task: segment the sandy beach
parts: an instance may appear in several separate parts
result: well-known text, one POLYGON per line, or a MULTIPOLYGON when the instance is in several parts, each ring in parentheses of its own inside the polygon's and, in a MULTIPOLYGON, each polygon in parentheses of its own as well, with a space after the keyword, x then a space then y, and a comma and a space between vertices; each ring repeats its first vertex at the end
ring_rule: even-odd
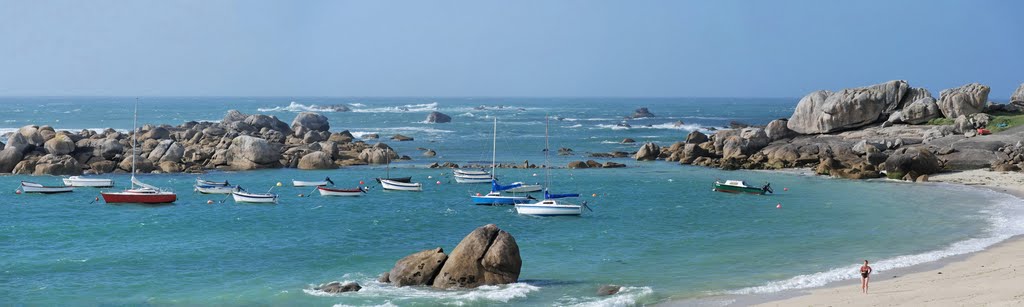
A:
MULTIPOLYGON (((799 292, 794 296, 761 304, 759 306, 970 306, 1024 306, 1024 260, 1024 239, 1018 236, 995 245, 983 251, 948 260, 941 265, 923 265, 916 271, 902 275, 898 272, 880 272, 872 276, 869 294, 861 294, 859 279, 837 282, 826 287, 799 292)), ((984 170, 974 170, 930 176, 930 181, 978 186, 1013 195, 1024 200, 1024 172, 1003 173, 984 170)))

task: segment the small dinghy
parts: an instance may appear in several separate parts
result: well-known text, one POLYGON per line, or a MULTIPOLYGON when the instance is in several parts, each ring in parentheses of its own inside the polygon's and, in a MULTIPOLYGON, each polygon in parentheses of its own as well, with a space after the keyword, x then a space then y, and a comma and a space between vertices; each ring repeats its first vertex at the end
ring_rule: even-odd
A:
POLYGON ((196 184, 194 186, 194 191, 203 194, 231 194, 235 190, 235 186, 230 185, 229 181, 210 181, 197 178, 196 184))
POLYGON ((292 180, 293 182, 293 186, 296 187, 304 187, 321 186, 334 185, 334 182, 328 177, 327 176, 324 180, 318 181, 308 181, 292 180))
POLYGON ((766 183, 763 187, 749 186, 745 181, 739 180, 727 180, 723 182, 715 181, 713 191, 728 193, 739 193, 763 195, 767 193, 773 193, 769 183, 766 183))
POLYGON ((386 190, 405 191, 422 191, 422 183, 410 183, 390 180, 388 179, 381 179, 380 181, 382 188, 386 190))
POLYGON ((232 192, 233 199, 237 203, 271 203, 276 204, 278 199, 278 195, 273 193, 251 193, 245 190, 239 186, 236 190, 232 192))
POLYGON ((339 196, 356 197, 366 193, 365 189, 359 188, 345 189, 329 188, 321 186, 317 188, 322 196, 339 196))
POLYGON ((502 191, 508 193, 527 193, 538 192, 542 190, 542 186, 538 184, 526 184, 522 182, 513 182, 512 185, 520 185, 517 187, 502 191))
POLYGON ((46 186, 33 182, 21 181, 20 188, 22 192, 27 193, 36 193, 49 194, 60 193, 73 192, 74 187, 64 186, 46 186))

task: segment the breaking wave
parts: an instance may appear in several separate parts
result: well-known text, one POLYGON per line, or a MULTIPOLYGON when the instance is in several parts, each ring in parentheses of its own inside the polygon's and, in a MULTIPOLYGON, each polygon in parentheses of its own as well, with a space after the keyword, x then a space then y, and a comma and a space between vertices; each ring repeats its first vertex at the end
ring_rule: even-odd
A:
POLYGON ((322 106, 314 104, 307 105, 293 101, 288 106, 268 108, 258 108, 257 110, 261 112, 276 112, 280 111, 295 112, 344 112, 350 109, 344 105, 322 106))
POLYGON ((366 108, 363 106, 352 109, 353 112, 364 113, 396 113, 419 112, 426 112, 438 110, 438 102, 431 102, 433 103, 417 104, 409 104, 398 106, 374 107, 366 108))

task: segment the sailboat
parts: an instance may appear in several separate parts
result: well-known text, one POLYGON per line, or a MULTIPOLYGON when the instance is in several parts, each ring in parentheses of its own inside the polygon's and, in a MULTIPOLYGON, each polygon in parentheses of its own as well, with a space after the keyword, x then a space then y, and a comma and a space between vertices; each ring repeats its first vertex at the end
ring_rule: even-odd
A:
POLYGON ((152 204, 173 203, 176 199, 176 194, 171 191, 166 191, 151 185, 146 184, 140 181, 135 177, 136 169, 136 159, 141 157, 137 151, 137 119, 138 101, 136 100, 133 122, 132 155, 132 165, 131 188, 125 190, 120 192, 101 192, 101 195, 106 203, 137 203, 152 204))
MULTIPOLYGON (((521 186, 521 184, 515 184, 503 186, 498 183, 494 176, 496 169, 496 141, 497 121, 495 116, 494 123, 492 145, 492 166, 490 174, 491 176, 490 180, 492 188, 490 192, 484 195, 479 194, 470 197, 475 205, 510 205, 528 202, 529 198, 525 196, 512 196, 502 195, 500 191, 516 188, 521 186)), ((455 175, 458 181, 458 174, 455 175)))
POLYGON ((390 175, 390 149, 387 149, 385 155, 387 160, 386 174, 386 178, 375 178, 381 184, 383 189, 387 190, 404 191, 422 191, 422 183, 411 183, 411 177, 391 178, 390 175))
MULTIPOLYGON (((584 207, 590 210, 585 201, 581 204, 576 204, 563 200, 562 198, 579 197, 579 194, 552 194, 546 189, 544 193, 544 199, 533 203, 516 204, 515 207, 517 213, 521 215, 542 216, 580 216, 584 207)), ((545 130, 545 147, 546 173, 546 185, 549 190, 551 186, 550 181, 550 175, 549 146, 547 118, 545 118, 546 123, 545 130)))

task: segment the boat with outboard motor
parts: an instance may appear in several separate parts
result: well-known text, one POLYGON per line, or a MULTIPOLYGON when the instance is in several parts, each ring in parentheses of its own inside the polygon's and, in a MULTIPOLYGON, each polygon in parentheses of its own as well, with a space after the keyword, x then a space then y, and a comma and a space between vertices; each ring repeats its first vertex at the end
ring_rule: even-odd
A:
POLYGON ((767 193, 773 193, 769 183, 767 183, 761 187, 751 186, 744 181, 740 180, 727 180, 723 182, 718 180, 716 180, 714 184, 713 191, 728 193, 739 193, 763 195, 767 193))

